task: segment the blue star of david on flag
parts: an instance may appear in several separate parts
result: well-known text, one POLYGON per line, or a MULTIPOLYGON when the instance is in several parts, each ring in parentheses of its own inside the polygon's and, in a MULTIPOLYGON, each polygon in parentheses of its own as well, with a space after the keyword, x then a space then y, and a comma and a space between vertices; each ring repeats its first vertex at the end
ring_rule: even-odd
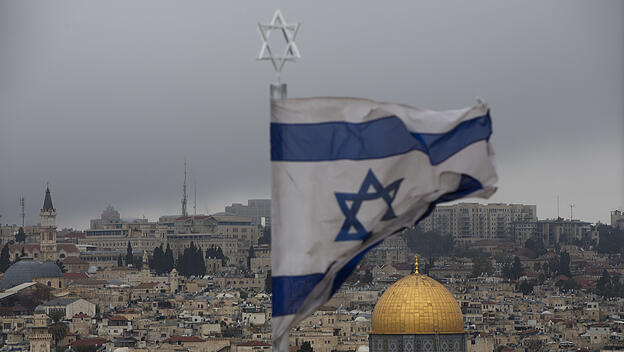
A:
POLYGON ((345 220, 335 240, 336 241, 343 241, 364 240, 371 234, 364 227, 357 217, 359 211, 363 202, 372 200, 383 199, 387 205, 387 209, 381 221, 385 221, 396 218, 392 205, 403 178, 396 180, 386 187, 383 186, 370 168, 357 193, 343 193, 335 192, 336 199, 345 217, 345 220), (351 233, 351 229, 356 230, 351 233))

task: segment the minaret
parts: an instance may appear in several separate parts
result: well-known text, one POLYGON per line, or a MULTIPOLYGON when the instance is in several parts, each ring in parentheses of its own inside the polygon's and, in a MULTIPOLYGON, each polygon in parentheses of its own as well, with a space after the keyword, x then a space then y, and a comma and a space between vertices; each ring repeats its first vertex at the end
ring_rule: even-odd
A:
POLYGON ((56 212, 53 206, 49 187, 47 185, 43 207, 40 212, 40 252, 42 261, 56 261, 56 255, 56 212))

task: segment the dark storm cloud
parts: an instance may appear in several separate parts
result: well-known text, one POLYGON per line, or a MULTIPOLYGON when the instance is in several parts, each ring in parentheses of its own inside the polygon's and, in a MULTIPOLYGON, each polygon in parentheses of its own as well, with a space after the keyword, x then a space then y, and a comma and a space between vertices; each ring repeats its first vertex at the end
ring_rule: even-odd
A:
POLYGON ((144 1, 68 2, 5 1, 0 3, 0 212, 3 222, 18 223, 18 197, 25 195, 29 222, 36 223, 46 181, 50 181, 60 226, 84 226, 108 204, 113 204, 125 217, 156 216, 179 212, 184 155, 191 161, 190 185, 198 183, 198 212, 221 211, 226 203, 269 195, 268 123, 268 83, 274 78, 270 65, 253 61, 261 44, 254 24, 269 20, 274 9, 281 8, 287 20, 304 21, 297 41, 305 59, 283 70, 291 96, 359 96, 438 109, 462 107, 472 103, 476 95, 486 98, 492 107, 495 132, 493 139, 501 178, 500 189, 493 201, 535 203, 540 217, 554 217, 556 193, 561 194, 561 204, 576 203, 575 214, 590 221, 606 220, 610 209, 624 207, 622 194, 624 63, 624 3, 617 1, 491 1, 317 2, 144 1))

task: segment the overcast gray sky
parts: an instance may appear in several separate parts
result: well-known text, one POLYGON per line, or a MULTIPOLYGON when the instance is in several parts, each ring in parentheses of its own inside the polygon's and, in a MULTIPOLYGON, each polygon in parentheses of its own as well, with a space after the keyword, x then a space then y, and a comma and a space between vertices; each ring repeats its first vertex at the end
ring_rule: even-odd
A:
POLYGON ((26 197, 27 223, 36 224, 43 201, 45 182, 50 181, 59 226, 87 227, 89 219, 98 217, 108 203, 116 207, 125 218, 179 213, 184 155, 190 159, 190 186, 196 180, 198 213, 222 211, 226 204, 269 195, 268 85, 274 76, 269 63, 253 61, 261 45, 255 23, 269 21, 274 10, 280 7, 288 21, 303 21, 297 42, 304 59, 284 68, 283 80, 289 84, 289 96, 357 96, 436 109, 458 108, 473 104, 475 95, 486 98, 492 108, 500 190, 490 201, 537 204, 539 218, 556 216, 556 194, 560 194, 562 215, 569 216, 569 203, 575 203, 574 218, 607 222, 610 210, 624 207, 624 1, 608 1, 369 1, 162 1, 158 0, 66 1, 5 0, 0 2, 0 211, 2 223, 19 223, 18 198, 26 197))

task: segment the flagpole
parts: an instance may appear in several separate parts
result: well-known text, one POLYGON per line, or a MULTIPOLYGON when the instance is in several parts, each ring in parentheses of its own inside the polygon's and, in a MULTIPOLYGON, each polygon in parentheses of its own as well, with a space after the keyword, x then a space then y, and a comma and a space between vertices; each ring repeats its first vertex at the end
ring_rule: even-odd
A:
MULTIPOLYGON (((280 76, 284 65, 287 61, 295 61, 301 57, 300 53, 295 43, 295 39, 301 23, 296 23, 290 24, 286 22, 280 10, 276 10, 273 15, 271 22, 267 24, 258 23, 258 28, 262 41, 262 46, 259 54, 256 60, 267 60, 271 62, 276 74, 277 82, 270 84, 270 93, 271 109, 273 101, 287 98, 287 85, 281 82, 280 76), (272 31, 278 31, 286 42, 286 47, 283 53, 275 54, 269 43, 269 39, 272 31)), ((272 348, 274 352, 289 352, 289 335, 287 331, 279 337, 272 336, 273 344, 272 348)))
MULTIPOLYGON (((279 75, 278 77, 278 82, 270 84, 270 93, 271 109, 272 107, 272 102, 275 100, 283 99, 287 98, 287 84, 279 82, 279 75)), ((275 352, 289 352, 289 333, 287 332, 281 336, 277 339, 273 338, 273 343, 272 350, 275 352)))
POLYGON ((270 86, 270 97, 271 101, 276 100, 283 99, 287 98, 287 86, 285 83, 281 83, 277 82, 278 83, 271 83, 270 86))
POLYGON ((289 333, 287 332, 281 336, 277 339, 273 341, 272 351, 275 352, 288 352, 289 350, 289 333))

